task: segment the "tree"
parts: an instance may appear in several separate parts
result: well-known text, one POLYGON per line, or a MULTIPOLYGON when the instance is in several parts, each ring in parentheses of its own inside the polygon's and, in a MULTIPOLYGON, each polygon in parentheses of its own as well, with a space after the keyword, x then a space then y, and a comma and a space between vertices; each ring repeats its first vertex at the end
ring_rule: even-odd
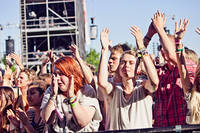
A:
POLYGON ((87 63, 95 66, 95 70, 97 71, 98 70, 99 60, 100 53, 98 53, 95 49, 91 49, 89 50, 91 51, 87 52, 86 59, 87 63))
POLYGON ((123 43, 127 45, 133 50, 136 51, 137 47, 136 49, 136 46, 134 46, 131 44, 127 42, 123 43))

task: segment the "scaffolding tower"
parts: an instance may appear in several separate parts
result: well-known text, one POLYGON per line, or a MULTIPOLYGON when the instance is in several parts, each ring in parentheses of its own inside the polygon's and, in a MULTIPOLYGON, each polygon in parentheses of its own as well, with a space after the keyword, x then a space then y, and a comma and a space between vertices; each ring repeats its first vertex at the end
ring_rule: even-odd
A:
POLYGON ((23 64, 27 67, 35 65, 41 64, 41 61, 35 59, 35 55, 39 53, 42 54, 47 51, 52 50, 56 53, 62 52, 65 54, 70 54, 69 47, 72 44, 77 44, 80 51, 80 54, 84 59, 86 55, 85 48, 85 20, 84 0, 20 0, 21 19, 20 20, 21 45, 22 59, 23 64))

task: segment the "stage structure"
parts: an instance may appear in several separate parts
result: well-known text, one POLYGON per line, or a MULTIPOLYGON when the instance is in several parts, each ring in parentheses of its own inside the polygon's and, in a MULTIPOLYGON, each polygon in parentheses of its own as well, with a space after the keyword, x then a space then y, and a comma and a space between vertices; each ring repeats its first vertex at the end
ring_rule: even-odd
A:
POLYGON ((53 50, 58 55, 61 51, 65 54, 70 54, 69 47, 72 43, 78 45, 81 55, 84 59, 86 56, 85 48, 86 24, 86 19, 85 12, 86 14, 85 5, 85 0, 20 0, 21 20, 20 18, 21 38, 21 46, 22 58, 23 64, 27 67, 35 65, 41 64, 41 61, 35 58, 35 54, 40 56, 49 50, 53 50))

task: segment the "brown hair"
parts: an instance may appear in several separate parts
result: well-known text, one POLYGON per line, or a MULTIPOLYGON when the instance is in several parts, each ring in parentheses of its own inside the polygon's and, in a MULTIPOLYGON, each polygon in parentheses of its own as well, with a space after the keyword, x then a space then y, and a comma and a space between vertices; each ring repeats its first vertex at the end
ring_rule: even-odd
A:
MULTIPOLYGON (((6 104, 4 108, 1 113, 1 116, 0 120, 1 118, 0 127, 0 131, 2 132, 3 130, 7 128, 7 123, 8 125, 9 121, 7 117, 7 110, 12 109, 13 109, 13 105, 11 104, 13 104, 15 99, 14 96, 14 92, 12 88, 7 86, 1 86, 0 88, 0 92, 1 96, 4 95, 6 100, 6 104)), ((0 100, 2 100, 1 98, 0 100)))

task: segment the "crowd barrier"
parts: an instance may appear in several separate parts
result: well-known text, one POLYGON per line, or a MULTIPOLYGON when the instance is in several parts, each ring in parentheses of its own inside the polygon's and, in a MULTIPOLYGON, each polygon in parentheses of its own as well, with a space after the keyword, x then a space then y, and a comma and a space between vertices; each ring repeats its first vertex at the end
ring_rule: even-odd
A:
POLYGON ((200 125, 178 125, 170 127, 152 128, 138 129, 120 130, 113 130, 105 131, 101 131, 99 132, 118 133, 200 133, 200 125))

